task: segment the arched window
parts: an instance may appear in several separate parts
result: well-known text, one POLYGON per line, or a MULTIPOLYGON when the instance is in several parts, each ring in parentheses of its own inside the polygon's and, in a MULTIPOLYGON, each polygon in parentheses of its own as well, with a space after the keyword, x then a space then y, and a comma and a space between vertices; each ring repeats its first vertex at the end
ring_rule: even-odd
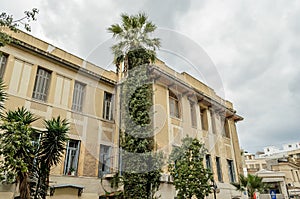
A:
POLYGON ((170 115, 177 118, 180 118, 179 103, 179 101, 177 97, 173 92, 169 90, 169 103, 170 115))

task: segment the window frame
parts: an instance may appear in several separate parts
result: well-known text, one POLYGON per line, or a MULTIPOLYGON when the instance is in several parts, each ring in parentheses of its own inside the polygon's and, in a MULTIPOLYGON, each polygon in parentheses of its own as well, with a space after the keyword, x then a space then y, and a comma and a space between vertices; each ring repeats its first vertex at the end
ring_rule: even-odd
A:
POLYGON ((169 91, 169 112, 170 116, 175 118, 179 119, 181 118, 180 105, 179 98, 176 96, 177 95, 170 90, 169 91))
POLYGON ((210 170, 212 173, 213 171, 212 166, 211 155, 210 154, 206 154, 205 156, 206 168, 210 170))
POLYGON ((111 173, 112 160, 111 156, 112 152, 112 146, 104 144, 100 144, 99 154, 98 171, 98 177, 103 177, 103 175, 111 173), (103 153, 105 148, 107 149, 106 153, 103 153), (105 157, 106 155, 106 159, 105 157))
POLYGON ((86 84, 83 83, 78 81, 75 81, 73 90, 72 107, 71 109, 74 111, 78 112, 82 112, 83 110, 84 103, 85 99, 86 88, 86 84), (80 86, 82 87, 79 87, 80 86))
POLYGON ((113 115, 114 99, 114 95, 111 93, 104 91, 103 104, 103 119, 109 120, 113 120, 113 115), (109 96, 110 94, 110 98, 107 98, 107 96, 109 96), (106 105, 109 103, 110 103, 110 105, 106 105), (107 108, 108 106, 108 110, 107 108))
POLYGON ((39 66, 38 67, 36 74, 34 86, 32 96, 33 99, 38 100, 43 102, 47 102, 48 97, 50 88, 52 72, 51 71, 39 66))
POLYGON ((226 119, 225 117, 223 126, 224 130, 224 134, 223 135, 227 138, 231 138, 230 133, 229 121, 227 117, 226 119))
POLYGON ((75 171, 75 175, 79 174, 78 173, 78 167, 80 151, 80 147, 81 141, 79 140, 69 139, 66 146, 66 151, 64 163, 64 175, 71 175, 70 170, 72 167, 75 171), (69 158, 72 158, 72 152, 75 151, 74 158, 73 160, 69 158), (74 142, 75 146, 75 147, 72 146, 71 148, 70 144, 72 142, 74 142), (74 164, 76 165, 73 165, 74 164))
POLYGON ((200 113, 201 125, 201 129, 205 131, 208 131, 208 123, 207 112, 207 108, 201 107, 200 105, 200 113))
POLYGON ((229 182, 232 183, 232 182, 236 182, 236 176, 235 172, 234 161, 230 159, 227 159, 228 169, 229 182))
POLYGON ((197 122, 196 113, 196 109, 195 102, 194 102, 190 100, 189 99, 190 107, 190 113, 191 121, 191 125, 193 128, 197 128, 197 122))
POLYGON ((212 133, 215 134, 217 133, 216 122, 216 114, 214 110, 210 109, 210 113, 211 123, 212 133))
POLYGON ((217 156, 216 157, 216 165, 218 180, 219 182, 223 182, 222 166, 221 162, 221 158, 217 156))
POLYGON ((2 52, 0 52, 0 78, 3 79, 6 69, 8 61, 8 55, 2 52))

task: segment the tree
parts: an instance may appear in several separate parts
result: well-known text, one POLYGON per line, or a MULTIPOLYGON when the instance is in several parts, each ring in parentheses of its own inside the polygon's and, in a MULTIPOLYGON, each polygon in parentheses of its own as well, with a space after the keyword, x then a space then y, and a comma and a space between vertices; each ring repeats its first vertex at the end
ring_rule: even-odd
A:
POLYGON ((122 98, 121 109, 121 119, 125 130, 120 132, 120 136, 122 151, 122 181, 124 185, 124 198, 154 198, 157 190, 160 184, 160 175, 162 163, 162 155, 155 152, 155 145, 151 120, 151 114, 150 109, 152 105, 152 87, 151 82, 148 76, 148 64, 155 60, 155 50, 159 47, 160 43, 158 38, 150 38, 149 34, 153 32, 156 28, 154 24, 148 20, 147 16, 143 13, 130 16, 126 14, 121 14, 122 24, 113 24, 107 30, 120 42, 112 46, 112 50, 114 54, 114 59, 118 72, 122 63, 124 64, 124 70, 128 75, 121 85, 121 94, 122 98))
POLYGON ((1 177, 0 181, 4 180, 9 183, 18 183, 19 185, 20 199, 30 199, 30 188, 28 180, 30 172, 33 167, 34 158, 34 154, 36 154, 36 148, 33 142, 32 143, 35 130, 31 127, 31 123, 38 119, 30 112, 23 107, 18 109, 15 111, 8 111, 3 118, 3 122, 0 127, 3 131, 0 138, 0 155, 4 156, 0 163, 0 173, 1 177))
POLYGON ((242 192, 247 191, 248 195, 249 198, 254 199, 254 196, 255 192, 260 192, 264 191, 267 187, 267 186, 263 181, 262 183, 262 178, 255 175, 248 174, 247 178, 243 175, 239 175, 239 182, 235 183, 231 183, 236 189, 237 190, 242 192))
POLYGON ((202 199, 210 193, 211 193, 211 188, 210 183, 213 179, 212 172, 208 169, 204 168, 203 161, 203 157, 206 151, 203 145, 200 141, 195 138, 185 137, 187 138, 182 139, 182 146, 174 147, 169 157, 169 162, 168 169, 171 175, 174 179, 174 184, 175 188, 178 192, 177 197, 180 199, 196 197, 197 198, 202 199))
POLYGON ((50 171, 51 167, 55 166, 60 162, 64 152, 66 148, 65 147, 68 138, 67 134, 69 130, 69 125, 66 119, 61 119, 59 115, 57 118, 53 118, 50 120, 45 120, 45 128, 47 129, 42 135, 39 148, 40 147, 38 155, 39 163, 39 176, 38 183, 35 195, 35 198, 38 198, 39 195, 44 199, 46 198, 48 187, 49 189, 49 179, 50 171))
POLYGON ((14 40, 6 33, 2 31, 6 28, 7 28, 14 32, 18 32, 18 28, 21 24, 25 29, 25 30, 30 32, 31 30, 30 24, 29 26, 30 21, 34 21, 36 20, 36 16, 38 13, 39 12, 38 9, 34 8, 30 11, 26 11, 24 12, 25 16, 19 19, 14 20, 12 15, 6 14, 8 13, 2 12, 0 15, 0 47, 2 47, 12 42, 14 40))
MULTIPOLYGON (((128 66, 132 68, 135 67, 128 63, 128 55, 130 51, 134 54, 134 50, 139 50, 146 51, 142 54, 147 54, 150 58, 151 62, 155 60, 156 56, 155 50, 160 47, 160 42, 159 38, 151 38, 150 35, 152 33, 156 30, 156 25, 149 21, 147 15, 143 13, 136 14, 138 15, 133 15, 121 14, 122 24, 114 24, 109 27, 108 31, 114 35, 112 36, 120 42, 112 46, 112 50, 114 55, 114 60, 116 64, 118 70, 121 63, 124 62, 126 72, 128 66)), ((147 62, 150 60, 148 58, 147 62)))

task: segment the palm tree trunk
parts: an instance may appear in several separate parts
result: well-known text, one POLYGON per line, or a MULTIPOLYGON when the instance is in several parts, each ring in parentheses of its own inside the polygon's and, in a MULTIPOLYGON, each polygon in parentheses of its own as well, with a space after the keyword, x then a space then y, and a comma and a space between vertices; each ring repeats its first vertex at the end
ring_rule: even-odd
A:
POLYGON ((28 179, 28 173, 26 172, 21 172, 19 176, 19 186, 20 198, 23 199, 30 199, 30 189, 28 179))

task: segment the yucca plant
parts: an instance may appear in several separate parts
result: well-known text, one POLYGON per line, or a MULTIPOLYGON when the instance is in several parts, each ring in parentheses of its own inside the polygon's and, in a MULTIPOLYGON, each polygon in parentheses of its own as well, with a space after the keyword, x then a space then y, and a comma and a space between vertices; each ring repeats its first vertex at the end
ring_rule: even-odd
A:
POLYGON ((66 119, 61 119, 59 115, 57 118, 53 118, 49 120, 44 120, 46 131, 42 135, 40 142, 40 147, 38 155, 39 163, 39 177, 36 194, 35 193, 35 198, 41 197, 41 198, 45 199, 46 197, 49 186, 49 179, 50 171, 51 167, 55 166, 60 163, 62 157, 65 150, 67 139, 68 141, 69 124, 66 119))
POLYGON ((1 167, 0 168, 1 181, 5 180, 6 182, 11 183, 15 183, 19 184, 20 198, 25 199, 30 199, 30 193, 29 176, 33 169, 34 155, 36 151, 36 148, 33 142, 33 138, 35 131, 31 126, 32 122, 38 119, 30 112, 23 107, 14 111, 10 111, 6 112, 2 119, 2 123, 0 127, 3 132, 0 137, 0 155, 4 156, 0 163, 1 167))

